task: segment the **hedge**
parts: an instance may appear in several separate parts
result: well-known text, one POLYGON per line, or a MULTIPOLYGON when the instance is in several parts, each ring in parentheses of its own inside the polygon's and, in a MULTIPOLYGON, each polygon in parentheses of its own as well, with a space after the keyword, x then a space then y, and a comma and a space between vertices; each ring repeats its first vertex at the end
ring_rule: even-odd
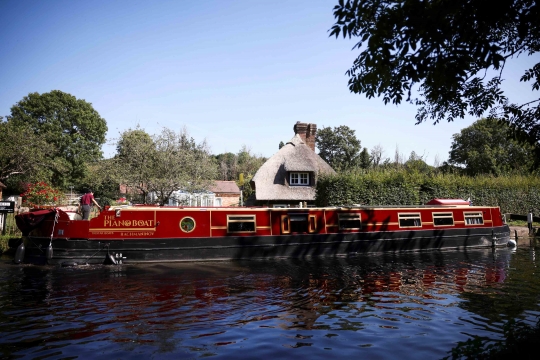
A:
POLYGON ((316 202, 317 206, 362 205, 421 205, 434 198, 440 198, 471 199, 474 205, 499 206, 504 213, 527 214, 531 208, 535 214, 540 213, 540 179, 536 176, 503 176, 499 177, 485 176, 472 177, 450 174, 431 174, 409 173, 405 170, 387 170, 385 171, 357 172, 345 173, 322 177, 318 179, 316 189, 317 193, 316 202))

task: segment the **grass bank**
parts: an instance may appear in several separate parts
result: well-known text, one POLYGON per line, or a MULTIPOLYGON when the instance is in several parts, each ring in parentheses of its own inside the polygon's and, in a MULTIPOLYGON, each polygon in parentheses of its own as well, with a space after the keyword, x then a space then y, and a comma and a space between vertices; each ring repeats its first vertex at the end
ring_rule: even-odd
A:
POLYGON ((9 247, 8 245, 9 239, 12 237, 5 235, 0 235, 0 254, 5 252, 9 247))

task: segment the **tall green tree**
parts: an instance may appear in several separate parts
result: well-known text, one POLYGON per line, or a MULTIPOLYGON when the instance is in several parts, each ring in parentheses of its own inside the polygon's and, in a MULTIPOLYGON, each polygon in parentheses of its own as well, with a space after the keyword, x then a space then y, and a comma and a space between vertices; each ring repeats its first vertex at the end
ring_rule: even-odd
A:
POLYGON ((409 172, 423 173, 425 174, 429 173, 434 169, 430 166, 424 161, 424 157, 416 154, 416 152, 412 151, 410 155, 408 160, 406 161, 404 165, 406 170, 409 172))
POLYGON ((120 171, 121 167, 121 161, 117 156, 109 159, 103 159, 93 163, 88 164, 88 173, 81 188, 87 188, 92 189, 97 200, 102 206, 107 205, 112 205, 114 201, 118 199, 120 195, 120 187, 122 183, 122 175, 120 171))
POLYGON ((219 169, 219 177, 221 180, 236 181, 239 186, 241 185, 239 182, 239 176, 242 172, 244 176, 244 197, 246 198, 250 196, 253 192, 250 186, 247 185, 260 167, 264 164, 267 159, 265 157, 258 155, 252 153, 251 149, 244 145, 243 145, 237 154, 231 153, 225 153, 215 156, 219 169))
POLYGON ((54 187, 65 187, 69 184, 78 184, 86 175, 87 163, 99 160, 102 156, 101 147, 105 142, 105 136, 107 129, 106 121, 97 113, 90 103, 58 90, 54 90, 48 93, 31 93, 16 104, 11 109, 11 115, 7 117, 7 122, 17 127, 29 128, 37 136, 53 146, 57 150, 46 154, 47 158, 55 165, 51 168, 53 172, 51 181, 54 187))
POLYGON ((362 149, 360 141, 355 137, 355 130, 351 129, 348 126, 342 125, 334 128, 324 127, 318 130, 316 136, 316 143, 319 150, 319 156, 327 162, 330 166, 336 170, 346 170, 358 166, 360 158, 360 153, 362 149))
POLYGON ((174 191, 183 190, 192 193, 204 191, 208 189, 213 183, 217 175, 217 168, 206 141, 198 143, 190 136, 185 128, 178 133, 170 129, 164 128, 161 134, 155 137, 154 141, 156 145, 155 162, 154 167, 155 175, 148 181, 148 188, 157 194, 158 202, 165 205, 174 191))
POLYGON ((17 189, 20 183, 28 183, 38 181, 49 181, 54 168, 54 164, 47 160, 47 156, 58 151, 51 144, 47 143, 43 138, 35 134, 29 126, 16 126, 10 122, 5 122, 0 116, 0 181, 6 183, 11 187, 17 189))
POLYGON ((166 204, 173 193, 179 190, 190 192, 198 192, 207 190, 212 184, 217 175, 217 167, 205 141, 198 143, 190 136, 185 128, 178 132, 164 128, 160 134, 152 137, 141 129, 129 130, 122 134, 117 148, 123 183, 145 195, 151 193, 155 194, 160 204, 166 204))
MULTIPOLYGON (((452 121, 468 114, 479 118, 489 111, 491 117, 504 119, 522 130, 531 144, 537 145, 540 140, 540 98, 514 105, 502 91, 504 65, 522 55, 529 56, 537 54, 540 50, 540 9, 537 0, 504 0, 495 2, 483 0, 362 0, 347 1, 341 0, 334 8, 335 23, 331 29, 330 36, 340 36, 360 39, 354 48, 361 52, 347 72, 350 92, 363 94, 370 98, 382 96, 384 103, 400 104, 404 100, 419 106, 416 118, 417 123, 430 120, 436 123, 444 119, 452 121)), ((532 82, 532 91, 540 90, 540 61, 529 69, 524 69, 520 81, 532 82)), ((540 161, 540 147, 537 153, 540 161)))
POLYGON ((148 195, 148 182, 153 176, 154 172, 153 165, 156 157, 155 153, 156 149, 154 142, 151 136, 139 127, 133 129, 129 129, 121 133, 117 146, 117 157, 119 161, 119 176, 123 185, 126 185, 128 191, 136 199, 145 203, 148 195), (141 194, 141 199, 137 199, 139 194, 141 194))
POLYGON ((372 160, 367 148, 364 147, 362 151, 359 156, 359 166, 364 169, 368 169, 371 165, 372 164, 372 160))
POLYGON ((498 175, 514 172, 526 174, 528 173, 534 161, 534 146, 525 143, 521 143, 513 139, 513 130, 506 122, 493 119, 480 119, 467 128, 462 129, 460 133, 454 134, 448 161, 449 166, 457 166, 463 168, 466 174, 471 175, 487 174, 498 175))

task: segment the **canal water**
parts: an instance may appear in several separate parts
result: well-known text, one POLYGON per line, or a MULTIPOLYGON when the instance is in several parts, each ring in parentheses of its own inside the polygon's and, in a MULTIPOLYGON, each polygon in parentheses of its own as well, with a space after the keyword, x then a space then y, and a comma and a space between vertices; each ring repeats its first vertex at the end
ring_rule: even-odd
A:
POLYGON ((501 249, 366 255, 349 258, 141 265, 60 267, 13 265, 8 257, 2 257, 0 264, 0 358, 53 359, 121 358, 140 359, 242 358, 313 359, 363 358, 368 359, 438 359, 449 356, 458 343, 477 336, 495 342, 503 340, 503 325, 513 318, 534 326, 540 313, 540 285, 538 248, 521 248, 516 251, 501 249))

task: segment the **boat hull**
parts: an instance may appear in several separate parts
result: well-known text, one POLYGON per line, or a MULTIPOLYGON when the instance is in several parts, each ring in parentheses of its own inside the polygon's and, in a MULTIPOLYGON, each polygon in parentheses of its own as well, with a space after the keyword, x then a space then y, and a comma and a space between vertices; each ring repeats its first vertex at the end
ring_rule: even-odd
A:
POLYGON ((399 231, 379 231, 338 234, 299 234, 260 236, 240 236, 176 238, 128 239, 102 239, 98 240, 88 239, 66 239, 28 236, 24 238, 25 253, 25 262, 56 264, 108 264, 185 261, 250 259, 293 258, 348 256, 361 253, 415 251, 496 247, 507 246, 510 239, 510 231, 507 225, 497 227, 458 229, 399 231))

